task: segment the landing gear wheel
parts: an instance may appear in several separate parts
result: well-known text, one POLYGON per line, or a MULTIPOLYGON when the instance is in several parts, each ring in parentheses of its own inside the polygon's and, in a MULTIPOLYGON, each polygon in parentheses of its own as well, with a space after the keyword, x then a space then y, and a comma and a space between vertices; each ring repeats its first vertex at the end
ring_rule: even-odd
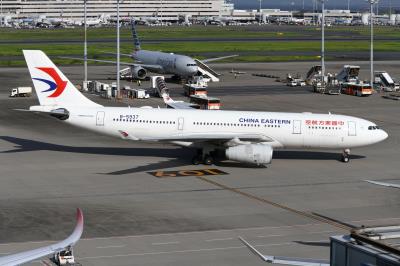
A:
POLYGON ((345 163, 349 163, 350 159, 350 151, 351 150, 348 149, 344 150, 342 154, 342 158, 341 161, 345 163))
POLYGON ((197 165, 201 164, 202 161, 200 156, 197 155, 193 157, 192 162, 193 165, 197 165))
POLYGON ((207 165, 212 165, 214 162, 214 158, 211 156, 207 155, 204 159, 204 164, 207 165))
POLYGON ((342 155, 342 162, 347 163, 351 160, 350 159, 348 155, 342 155))

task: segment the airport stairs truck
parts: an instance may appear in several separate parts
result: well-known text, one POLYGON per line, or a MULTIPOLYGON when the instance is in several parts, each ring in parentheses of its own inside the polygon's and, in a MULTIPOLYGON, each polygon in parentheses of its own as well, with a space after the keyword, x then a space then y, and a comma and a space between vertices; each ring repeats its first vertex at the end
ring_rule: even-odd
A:
POLYGON ((390 92, 399 90, 399 84, 396 84, 392 78, 387 72, 383 71, 376 71, 375 74, 375 78, 374 83, 381 87, 382 90, 385 91, 390 91, 390 92))
POLYGON ((213 82, 218 82, 220 81, 219 76, 221 76, 222 75, 216 72, 208 66, 199 60, 198 59, 194 59, 198 67, 199 72, 204 76, 208 77, 213 82))

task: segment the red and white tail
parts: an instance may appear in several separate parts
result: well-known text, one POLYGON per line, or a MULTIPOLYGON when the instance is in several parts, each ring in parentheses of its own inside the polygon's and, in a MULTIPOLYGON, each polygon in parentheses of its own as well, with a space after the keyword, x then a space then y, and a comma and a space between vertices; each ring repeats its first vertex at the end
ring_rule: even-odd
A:
POLYGON ((23 52, 39 101, 41 106, 75 106, 96 107, 101 106, 85 97, 64 75, 47 56, 45 53, 39 50, 23 50, 23 52))

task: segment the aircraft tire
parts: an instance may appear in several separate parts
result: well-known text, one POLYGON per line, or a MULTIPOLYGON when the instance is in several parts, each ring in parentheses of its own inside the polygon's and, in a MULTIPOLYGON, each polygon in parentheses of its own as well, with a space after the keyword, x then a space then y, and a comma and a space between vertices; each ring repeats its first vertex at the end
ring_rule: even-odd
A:
POLYGON ((213 157, 208 155, 208 156, 205 157, 204 162, 205 165, 210 165, 214 164, 214 159, 213 157))
POLYGON ((200 156, 197 155, 193 157, 192 162, 193 165, 197 165, 201 164, 202 161, 200 156))

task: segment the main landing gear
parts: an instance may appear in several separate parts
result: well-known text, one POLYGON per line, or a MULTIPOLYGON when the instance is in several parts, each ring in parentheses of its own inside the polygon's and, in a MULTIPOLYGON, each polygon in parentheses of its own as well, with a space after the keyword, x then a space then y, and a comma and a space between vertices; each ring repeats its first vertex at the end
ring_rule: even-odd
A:
POLYGON ((205 151, 200 149, 200 150, 197 151, 197 154, 193 157, 192 162, 193 165, 197 165, 201 164, 210 165, 214 164, 215 160, 215 159, 212 153, 213 153, 212 151, 206 152, 205 151))
POLYGON ((345 149, 342 154, 341 161, 345 163, 349 163, 350 159, 350 149, 345 149))

